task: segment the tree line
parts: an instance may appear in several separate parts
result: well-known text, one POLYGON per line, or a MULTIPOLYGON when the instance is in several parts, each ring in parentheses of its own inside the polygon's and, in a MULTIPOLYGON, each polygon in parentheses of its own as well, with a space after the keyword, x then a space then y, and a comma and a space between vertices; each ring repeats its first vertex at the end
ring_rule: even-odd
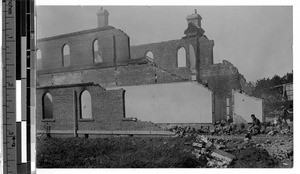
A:
POLYGON ((254 87, 252 93, 253 96, 261 98, 263 94, 274 93, 274 92, 278 93, 282 92, 282 88, 280 88, 281 85, 289 83, 293 83, 293 72, 289 73, 287 73, 281 77, 277 75, 275 75, 271 78, 266 78, 260 79, 255 82, 254 87))

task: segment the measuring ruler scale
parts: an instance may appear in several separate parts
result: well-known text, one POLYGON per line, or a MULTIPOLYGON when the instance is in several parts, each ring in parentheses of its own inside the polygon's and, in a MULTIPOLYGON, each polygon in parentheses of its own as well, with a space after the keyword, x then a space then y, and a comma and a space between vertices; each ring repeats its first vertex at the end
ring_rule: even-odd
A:
POLYGON ((34 0, 2 0, 2 78, 2 103, 3 112, 2 116, 3 124, 3 174, 12 173, 32 173, 31 166, 32 162, 31 159, 36 156, 31 149, 32 140, 31 129, 31 122, 34 118, 35 104, 35 53, 34 20, 34 0))
POLYGON ((3 1, 2 4, 2 37, 2 66, 3 72, 2 74, 3 80, 2 84, 3 114, 3 173, 17 173, 17 168, 16 135, 16 73, 16 30, 15 5, 15 1, 9 0, 11 1, 3 1))

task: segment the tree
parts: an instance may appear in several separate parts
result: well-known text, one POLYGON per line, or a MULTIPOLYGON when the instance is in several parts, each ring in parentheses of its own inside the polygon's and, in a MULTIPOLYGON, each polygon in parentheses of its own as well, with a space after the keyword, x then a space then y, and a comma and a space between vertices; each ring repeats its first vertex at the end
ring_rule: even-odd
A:
POLYGON ((274 75, 271 79, 269 78, 265 78, 257 80, 254 88, 252 92, 252 96, 253 95, 257 97, 262 97, 263 93, 265 94, 268 93, 280 93, 280 91, 278 90, 274 90, 274 86, 275 88, 276 86, 288 83, 292 83, 293 81, 293 72, 289 73, 288 73, 282 77, 278 76, 279 75, 274 75))

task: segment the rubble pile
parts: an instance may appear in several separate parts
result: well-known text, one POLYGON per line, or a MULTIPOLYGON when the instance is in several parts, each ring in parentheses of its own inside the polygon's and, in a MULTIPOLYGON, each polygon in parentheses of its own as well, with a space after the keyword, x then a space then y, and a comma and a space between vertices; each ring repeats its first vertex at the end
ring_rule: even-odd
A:
MULTIPOLYGON (((206 167, 209 168, 269 168, 278 167, 281 160, 286 159, 290 159, 291 166, 293 159, 293 155, 292 138, 287 141, 283 139, 279 140, 276 139, 271 141, 270 140, 266 140, 260 143, 259 140, 253 140, 251 136, 247 134, 244 139, 240 138, 234 139, 230 139, 214 137, 212 136, 208 137, 204 135, 194 135, 195 137, 191 143, 187 143, 184 145, 192 146, 191 154, 201 161, 207 161, 206 167)), ((260 141, 264 140, 263 137, 260 141)))
POLYGON ((176 125, 166 130, 174 132, 180 136, 182 136, 192 134, 194 133, 199 134, 217 135, 228 134, 226 135, 240 134, 247 133, 247 129, 248 125, 241 123, 243 124, 236 124, 230 123, 223 121, 213 124, 213 126, 201 126, 201 127, 197 129, 193 127, 189 126, 183 126, 181 127, 176 125))
MULTIPOLYGON (((225 121, 221 121, 216 123, 211 126, 201 126, 201 127, 197 129, 193 127, 189 126, 183 126, 181 127, 176 125, 166 130, 174 132, 180 137, 187 136, 194 134, 216 135, 239 135, 248 133, 248 129, 249 125, 244 123, 238 124, 230 123, 225 121)), ((284 123, 276 123, 276 124, 269 122, 265 122, 267 123, 262 123, 261 134, 265 134, 270 136, 279 135, 292 135, 293 133, 293 128, 292 124, 284 123)))
POLYGON ((226 168, 232 163, 235 158, 232 154, 228 153, 220 149, 227 149, 226 145, 225 144, 226 142, 220 139, 211 139, 203 135, 199 135, 196 137, 196 141, 191 144, 194 148, 193 152, 192 153, 197 159, 201 159, 201 161, 204 157, 208 162, 207 163, 207 167, 212 168, 226 168))
POLYGON ((292 124, 284 123, 277 124, 275 125, 276 124, 264 123, 261 131, 264 135, 265 134, 272 136, 279 134, 280 135, 292 135, 293 133, 293 128, 292 124))
POLYGON ((206 168, 264 168, 285 167, 289 168, 293 166, 293 141, 292 137, 293 133, 293 128, 292 123, 278 123, 270 122, 262 123, 260 134, 255 136, 248 131, 248 124, 235 124, 222 121, 209 126, 202 126, 198 129, 188 126, 174 126, 168 129, 168 130, 176 133, 175 137, 181 138, 184 137, 189 139, 189 142, 184 144, 192 148, 191 154, 200 161, 206 164, 206 168))
POLYGON ((261 143, 257 143, 256 146, 261 148, 268 149, 269 154, 272 156, 276 157, 276 158, 281 160, 284 159, 293 159, 293 145, 292 141, 293 141, 291 138, 287 140, 283 139, 278 139, 272 142, 270 140, 266 140, 266 141, 261 143))
POLYGON ((190 126, 185 126, 181 127, 176 125, 172 127, 168 129, 168 127, 166 130, 174 132, 179 135, 182 136, 188 134, 196 133, 198 134, 205 133, 209 133, 210 129, 209 126, 203 127, 205 126, 201 126, 201 128, 200 129, 196 129, 190 126))

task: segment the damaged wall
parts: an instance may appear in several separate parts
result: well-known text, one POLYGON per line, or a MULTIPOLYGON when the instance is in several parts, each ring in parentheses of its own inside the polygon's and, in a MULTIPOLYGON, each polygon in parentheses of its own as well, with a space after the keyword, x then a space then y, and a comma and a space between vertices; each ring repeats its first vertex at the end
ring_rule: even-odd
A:
POLYGON ((171 73, 175 74, 184 78, 190 78, 192 69, 195 69, 196 64, 193 65, 192 66, 191 62, 195 62, 196 63, 196 60, 190 60, 191 56, 190 57, 189 46, 191 44, 195 50, 196 46, 196 41, 191 39, 183 39, 179 40, 173 40, 164 42, 147 44, 143 45, 133 46, 130 47, 131 57, 132 59, 137 58, 146 57, 147 52, 151 51, 153 54, 153 60, 157 66, 166 70, 170 72, 171 73), (177 51, 182 47, 185 49, 186 53, 186 67, 178 67, 177 56, 177 51))
MULTIPOLYGON (((143 121, 151 121, 155 123, 212 123, 212 95, 211 91, 203 86, 196 82, 179 82, 177 83, 154 84, 152 85, 129 86, 119 87, 125 89, 125 109, 126 117, 135 117, 143 121)), ((113 89, 118 89, 116 88, 110 88, 113 89)))
POLYGON ((252 90, 246 81, 243 75, 241 75, 236 67, 231 63, 229 61, 223 60, 223 62, 204 67, 201 70, 200 77, 203 84, 207 84, 209 88, 213 90, 216 93, 222 95, 229 96, 232 94, 230 94, 232 89, 240 89, 248 93, 252 90))
POLYGON ((200 55, 200 70, 204 67, 209 66, 213 64, 213 52, 214 42, 213 40, 209 40, 204 34, 203 36, 199 38, 199 40, 198 44, 200 51, 199 49, 200 55))
POLYGON ((221 62, 223 63, 214 64, 210 66, 204 67, 201 72, 201 77, 202 83, 207 84, 209 88, 213 90, 215 93, 226 96, 230 96, 231 90, 233 88, 237 89, 241 87, 240 83, 239 85, 239 80, 240 76, 237 68, 233 66, 230 62, 226 61, 221 62))
POLYGON ((200 75, 200 81, 208 86, 214 93, 214 117, 215 121, 226 120, 228 116, 232 118, 233 116, 233 110, 234 104, 232 101, 232 89, 239 89, 246 92, 250 93, 251 88, 248 84, 243 76, 239 72, 237 68, 231 63, 229 61, 223 60, 223 62, 215 64, 201 68, 200 75))
POLYGON ((130 46, 131 57, 132 59, 137 58, 146 57, 146 55, 150 50, 153 54, 153 60, 157 66, 166 70, 183 78, 191 79, 191 74, 198 74, 200 68, 209 65, 213 64, 213 51, 214 41, 208 39, 204 34, 201 38, 195 37, 188 37, 183 39, 177 40, 173 40, 156 43, 147 44, 135 46, 130 46), (178 54, 177 52, 182 46, 186 52, 186 67, 178 67, 178 63, 177 58, 178 54))
POLYGON ((75 67, 79 67, 87 65, 94 64, 93 42, 98 38, 99 48, 99 52, 101 52, 103 62, 113 62, 115 58, 117 62, 124 61, 130 59, 129 50, 129 38, 127 34, 120 30, 110 26, 88 30, 46 38, 41 39, 37 41, 37 49, 41 51, 41 69, 46 70, 64 69, 69 67, 62 67, 63 49, 63 45, 68 44, 70 49, 70 67, 75 67))
MULTIPOLYGON (((169 98, 160 99, 163 101, 172 102, 170 99, 174 95, 191 105, 193 109, 189 110, 187 106, 184 110, 190 112, 190 117, 182 119, 176 116, 175 122, 197 122, 202 121, 207 122, 211 122, 210 118, 213 111, 213 121, 217 121, 222 120, 228 116, 232 116, 233 99, 231 89, 239 89, 248 93, 251 90, 245 79, 231 63, 227 61, 213 65, 213 53, 214 41, 209 39, 204 35, 204 31, 201 27, 201 16, 197 14, 193 14, 188 19, 188 27, 184 32, 185 36, 181 39, 141 45, 135 46, 130 46, 128 35, 121 30, 109 26, 41 39, 38 42, 37 47, 41 51, 42 63, 42 68, 37 73, 37 85, 42 87, 60 85, 86 83, 92 82, 106 88, 123 87, 128 89, 127 99, 131 97, 134 100, 140 101, 140 99, 132 97, 135 92, 131 89, 137 89, 141 94, 145 91, 151 92, 147 95, 153 94, 152 97, 157 95, 159 90, 165 91, 169 98), (211 102, 212 97, 203 97, 201 92, 195 94, 202 99, 197 99, 192 95, 194 91, 199 91, 200 87, 185 86, 181 89, 176 87, 179 83, 169 84, 170 82, 182 82, 185 81, 197 81, 211 89, 213 93, 213 105, 211 102), (69 43, 70 49, 70 59, 71 63, 69 67, 62 67, 62 46, 69 43), (99 52, 102 56, 103 62, 99 63, 95 63, 93 44, 96 38, 99 42, 99 52), (207 115, 207 108, 210 108, 209 121, 194 117, 198 114, 207 115), (209 107, 203 104, 203 114, 200 110, 199 105, 194 107, 194 103, 205 101, 211 105, 209 107), (178 58, 183 49, 185 56, 182 67, 178 58), (188 101, 185 96, 178 95, 178 93, 188 95, 195 102, 188 101), (171 90, 163 89, 164 83, 168 83, 171 90), (145 56, 151 51, 154 57, 152 58, 145 56), (199 22, 191 24, 194 19, 199 22)), ((143 98, 152 105, 158 104, 150 99, 146 94, 143 98)), ((153 115, 147 115, 141 119, 148 118, 152 119, 153 115)), ((173 115, 181 112, 173 112, 171 107, 169 110, 173 115)), ((161 122, 158 118, 154 117, 154 120, 161 122)), ((158 106, 154 106, 158 109, 164 110, 158 106)), ((165 121, 172 121, 168 117, 165 121)), ((179 106, 179 102, 173 105, 179 106)), ((165 105, 160 100, 161 105, 165 105)), ((137 102, 138 105, 142 102, 137 102)))
POLYGON ((103 87, 123 86, 132 85, 150 84, 157 83, 163 83, 183 81, 187 80, 170 73, 155 66, 149 63, 145 62, 142 64, 131 64, 126 66, 112 67, 97 69, 90 69, 78 71, 65 72, 57 73, 52 73, 38 74, 37 78, 37 82, 39 86, 45 86, 60 85, 81 83, 85 83, 92 82, 96 84, 100 84, 103 87))
POLYGON ((58 133, 75 134, 75 132, 103 131, 124 130, 161 130, 151 123, 145 122, 135 122, 121 121, 125 117, 124 108, 124 100, 123 96, 124 92, 122 89, 108 91, 97 85, 88 83, 86 84, 79 84, 37 88, 37 107, 36 124, 37 132, 40 133, 45 129, 45 124, 51 127, 50 133, 58 133), (92 118, 81 118, 81 108, 82 110, 81 93, 86 90, 89 92, 91 97, 92 118), (53 119, 43 119, 43 98, 46 93, 50 93, 52 97, 53 109, 53 119))
MULTIPOLYGON (((45 123, 48 123, 51 127, 52 130, 75 130, 74 126, 77 118, 78 120, 81 114, 80 107, 80 96, 83 91, 86 90, 90 93, 92 102, 92 114, 94 119, 102 121, 102 126, 112 126, 112 123, 106 122, 104 120, 115 119, 120 119, 124 117, 123 106, 123 90, 110 91, 106 91, 98 85, 84 84, 77 84, 75 85, 67 85, 41 88, 37 88, 37 130, 42 130, 45 123), (52 97, 53 105, 53 120, 43 119, 43 97, 45 93, 50 93, 52 97)), ((95 124, 95 122, 90 122, 90 124, 95 124)))
POLYGON ((249 123, 252 122, 251 114, 255 114, 256 117, 262 122, 264 121, 263 114, 263 100, 255 97, 250 96, 244 93, 240 93, 240 92, 234 90, 233 92, 234 106, 233 113, 240 116, 249 123))

